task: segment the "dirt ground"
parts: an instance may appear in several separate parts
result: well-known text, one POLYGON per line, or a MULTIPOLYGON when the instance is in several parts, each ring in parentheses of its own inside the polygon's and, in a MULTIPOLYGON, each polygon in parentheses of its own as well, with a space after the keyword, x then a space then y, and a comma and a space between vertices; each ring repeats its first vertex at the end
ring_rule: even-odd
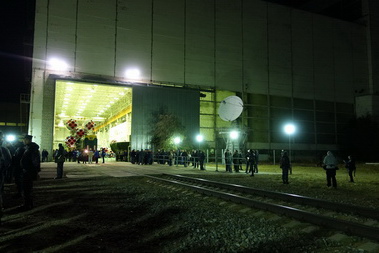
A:
MULTIPOLYGON (((197 223, 197 213, 202 211, 206 222, 205 231, 212 231, 210 227, 219 221, 207 217, 215 217, 214 206, 204 201, 200 201, 190 196, 184 196, 166 189, 156 189, 137 173, 157 174, 167 172, 178 174, 203 173, 203 175, 217 175, 213 168, 209 167, 207 172, 196 171, 192 168, 160 166, 144 167, 127 165, 129 169, 125 170, 126 164, 120 163, 93 165, 86 165, 71 163, 65 164, 66 178, 59 180, 54 180, 55 172, 55 163, 43 164, 40 180, 35 182, 34 192, 35 208, 29 211, 23 212, 18 211, 17 206, 22 205, 22 199, 14 199, 15 187, 12 183, 5 185, 4 203, 5 211, 0 228, 0 252, 210 252, 221 245, 217 245, 210 249, 192 247, 180 245, 189 235, 193 236, 194 228, 187 221, 193 218, 193 223, 197 223)), ((291 235, 285 235, 283 241, 286 245, 295 240, 297 245, 289 245, 292 249, 277 252, 301 252, 304 246, 299 240, 291 235)), ((316 241, 308 242, 312 238, 303 238, 303 243, 309 245, 313 252, 328 252, 316 249, 321 246, 316 241)), ((271 176, 280 179, 280 172, 275 170, 265 173, 271 176)), ((238 217, 237 222, 239 228, 247 222, 238 217)), ((259 252, 272 252, 265 241, 267 251, 262 248, 259 252)), ((225 218, 219 225, 225 227, 225 218)), ((264 245, 260 242, 256 249, 264 245)), ((227 248, 218 252, 228 252, 227 248)), ((226 215, 233 215, 228 210, 226 215)), ((280 243, 276 242, 276 246, 281 247, 280 243)), ((262 181, 264 178, 264 172, 262 172, 262 181)), ((295 187, 295 182, 289 187, 295 187)), ((333 251, 337 252, 351 252, 349 251, 333 251)), ((192 237, 189 241, 197 239, 192 237)), ((235 175, 240 177, 244 175, 235 175)))

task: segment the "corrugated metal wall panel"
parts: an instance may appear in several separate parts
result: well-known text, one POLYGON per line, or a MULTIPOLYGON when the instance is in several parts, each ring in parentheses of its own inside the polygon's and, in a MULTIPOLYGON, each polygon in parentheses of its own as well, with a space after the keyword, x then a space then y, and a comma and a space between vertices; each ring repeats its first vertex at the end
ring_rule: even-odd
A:
POLYGON ((192 138, 199 133, 199 91, 161 87, 133 87, 133 96, 132 127, 132 149, 145 149, 151 147, 150 142, 151 138, 150 133, 152 127, 151 122, 152 113, 159 110, 162 107, 167 109, 167 112, 172 114, 178 117, 186 128, 188 134, 187 138, 192 138))
POLYGON ((152 78, 153 80, 184 83, 184 15, 185 17, 184 8, 184 0, 154 0, 153 25, 153 38, 152 45, 153 43, 152 66, 152 78))
POLYGON ((335 96, 334 85, 334 72, 333 37, 334 29, 333 20, 325 17, 319 16, 314 16, 314 60, 315 82, 315 97, 324 100, 333 101, 335 96))
POLYGON ((216 46, 215 50, 216 62, 216 85, 219 89, 237 91, 242 91, 242 49, 241 6, 240 1, 219 0, 215 1, 216 5, 216 46))
POLYGON ((116 61, 116 71, 115 69, 116 76, 123 77, 127 68, 138 68, 141 72, 141 80, 151 80, 151 35, 152 23, 151 19, 152 9, 152 0, 129 0, 127 1, 118 1, 117 22, 117 38, 116 61))
POLYGON ((292 50, 293 92, 293 97, 300 97, 310 99, 314 99, 313 89, 314 91, 313 64, 313 40, 312 17, 307 13, 301 11, 293 10, 292 13, 292 50))
POLYGON ((210 86, 214 86, 214 24, 214 9, 213 0, 195 0, 191 1, 187 1, 186 10, 187 10, 186 19, 185 64, 185 83, 194 84, 198 84, 210 86))
POLYGON ((268 90, 268 74, 267 39, 267 3, 260 1, 257 2, 253 1, 246 1, 244 4, 244 11, 243 15, 244 19, 244 32, 243 36, 244 42, 244 80, 247 92, 254 93, 266 94, 268 90))
POLYGON ((77 0, 72 0, 62 1, 54 0, 49 2, 49 20, 48 33, 47 56, 47 61, 51 58, 55 58, 62 59, 70 66, 69 69, 73 72, 75 64, 76 34, 76 18, 77 0))
POLYGON ((106 1, 100 0, 94 0, 90 1, 79 1, 78 11, 77 32, 77 51, 76 72, 97 73, 95 74, 114 76, 115 54, 115 29, 116 7, 115 0, 110 0, 106 1))
POLYGON ((270 76, 269 83, 269 93, 273 95, 291 96, 292 94, 291 51, 291 26, 290 9, 282 6, 268 4, 268 33, 269 39, 268 43, 269 47, 268 51, 269 63, 269 72, 270 76))

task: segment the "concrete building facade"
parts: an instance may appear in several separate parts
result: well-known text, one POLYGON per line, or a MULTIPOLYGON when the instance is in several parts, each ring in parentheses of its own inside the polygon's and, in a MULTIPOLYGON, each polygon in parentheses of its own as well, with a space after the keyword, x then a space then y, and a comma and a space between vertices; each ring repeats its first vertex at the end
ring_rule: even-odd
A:
POLYGON ((373 95, 373 86, 370 69, 372 58, 368 52, 370 48, 367 26, 324 16, 259 0, 65 0, 36 0, 36 7, 32 87, 29 131, 43 148, 52 149, 55 124, 55 84, 57 80, 79 81, 105 84, 110 86, 145 87, 156 86, 195 90, 207 96, 199 98, 199 110, 200 132, 204 133, 211 148, 220 137, 221 129, 231 128, 231 123, 222 121, 217 114, 218 102, 230 95, 240 96, 245 103, 240 122, 248 129, 246 147, 271 150, 287 148, 289 139, 283 132, 282 126, 289 121, 297 125, 297 133, 290 140, 293 150, 336 150, 348 122, 358 114, 372 113, 377 101, 373 95), (66 69, 55 69, 48 62, 55 57, 65 63, 66 69), (138 81, 124 75, 128 69, 138 70, 138 81))

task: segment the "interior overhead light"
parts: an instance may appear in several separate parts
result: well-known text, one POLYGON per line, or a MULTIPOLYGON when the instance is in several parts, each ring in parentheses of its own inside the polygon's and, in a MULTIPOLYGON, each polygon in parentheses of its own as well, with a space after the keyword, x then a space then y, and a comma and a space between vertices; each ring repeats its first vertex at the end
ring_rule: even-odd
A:
POLYGON ((58 124, 58 127, 65 127, 65 126, 62 119, 61 119, 58 124))
POLYGON ((71 85, 75 83, 70 82, 66 82, 66 84, 71 85))

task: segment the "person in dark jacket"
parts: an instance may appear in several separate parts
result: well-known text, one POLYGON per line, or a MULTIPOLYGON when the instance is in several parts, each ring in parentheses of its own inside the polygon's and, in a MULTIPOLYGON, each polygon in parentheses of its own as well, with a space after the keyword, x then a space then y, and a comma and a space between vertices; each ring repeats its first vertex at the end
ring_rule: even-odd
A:
POLYGON ((11 154, 8 148, 2 146, 3 144, 3 134, 0 130, 0 224, 3 210, 2 196, 4 184, 6 170, 8 169, 11 164, 11 158, 12 160, 11 154))
POLYGON ((349 157, 348 155, 348 160, 343 162, 345 162, 345 167, 347 168, 350 179, 350 182, 353 182, 354 184, 353 173, 355 177, 356 166, 354 158, 350 155, 349 157))
POLYGON ((57 164, 57 176, 53 179, 62 179, 63 175, 63 167, 64 165, 66 152, 62 144, 60 142, 58 145, 58 149, 54 155, 55 164, 56 162, 57 164))
POLYGON ((233 159, 234 171, 238 173, 239 171, 240 166, 239 159, 239 155, 238 150, 235 150, 232 157, 233 157, 233 159))
POLYGON ((199 150, 198 154, 198 158, 200 166, 200 170, 206 170, 204 166, 205 157, 205 153, 203 151, 199 150))
POLYGON ((287 151, 283 151, 282 154, 282 156, 280 162, 280 167, 282 170, 282 178, 283 184, 289 184, 288 179, 288 173, 291 167, 291 166, 287 151))
POLYGON ((42 162, 47 162, 48 160, 48 154, 49 154, 47 150, 45 149, 43 149, 42 154, 42 162))
POLYGON ((224 155, 225 155, 225 162, 226 168, 226 172, 230 172, 231 174, 232 170, 232 156, 231 152, 227 149, 224 155))
POLYGON ((12 164, 14 176, 14 181, 16 186, 17 192, 14 196, 14 198, 21 198, 23 194, 23 182, 22 178, 23 172, 20 162, 23 155, 25 151, 25 146, 22 142, 18 142, 20 143, 16 144, 16 149, 15 153, 12 158, 12 164))
POLYGON ((24 194, 24 203, 19 209, 23 211, 31 210, 34 206, 32 193, 33 189, 33 181, 37 179, 40 168, 40 156, 39 147, 36 143, 32 142, 32 136, 27 134, 24 138, 25 150, 21 158, 20 163, 21 167, 23 171, 22 178, 24 194))
POLYGON ((256 163, 256 155, 254 151, 255 150, 250 150, 249 157, 249 173, 251 172, 251 176, 254 176, 256 163))

